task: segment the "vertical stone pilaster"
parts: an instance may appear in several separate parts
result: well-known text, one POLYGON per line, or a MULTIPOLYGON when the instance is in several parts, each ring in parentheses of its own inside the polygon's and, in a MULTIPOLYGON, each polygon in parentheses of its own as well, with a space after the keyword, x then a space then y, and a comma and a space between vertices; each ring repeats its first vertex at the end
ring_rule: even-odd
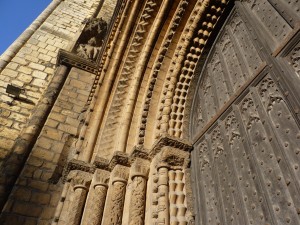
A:
POLYGON ((84 210, 82 222, 81 224, 84 225, 97 225, 101 224, 106 198, 108 187, 109 176, 109 172, 108 171, 100 170, 96 170, 93 179, 86 205, 84 210))
POLYGON ((130 210, 129 217, 129 225, 144 225, 145 210, 146 200, 146 195, 147 181, 149 170, 149 164, 146 160, 136 159, 132 167, 133 171, 131 176, 132 180, 132 188, 131 199, 129 209, 130 210))
POLYGON ((70 185, 70 183, 68 182, 64 184, 63 190, 61 196, 60 202, 58 204, 54 215, 54 219, 51 224, 52 225, 57 225, 62 212, 66 197, 67 196, 70 185))
POLYGON ((69 175, 71 179, 71 185, 73 185, 73 192, 70 197, 71 201, 71 203, 69 209, 68 224, 77 225, 79 225, 81 220, 83 210, 88 190, 89 186, 91 182, 91 174, 87 173, 88 172, 76 171, 71 171, 69 175))

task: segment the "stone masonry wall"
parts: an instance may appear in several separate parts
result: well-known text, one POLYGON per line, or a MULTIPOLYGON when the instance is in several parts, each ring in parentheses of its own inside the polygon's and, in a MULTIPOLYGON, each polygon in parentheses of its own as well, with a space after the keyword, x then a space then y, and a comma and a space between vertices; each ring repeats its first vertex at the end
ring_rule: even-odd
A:
MULTIPOLYGON (((59 3, 58 5, 50 15, 31 36, 9 62, 5 64, 6 55, 12 55, 12 50, 15 45, 20 44, 18 40, 1 56, 0 77, 0 157, 1 163, 7 156, 10 152, 13 145, 29 117, 31 112, 43 94, 44 90, 48 85, 53 75, 56 61, 57 53, 60 48, 67 49, 82 26, 82 21, 93 14, 97 7, 99 0, 91 0, 87 1, 81 0, 66 0, 59 3), (14 100, 5 93, 6 87, 9 84, 17 85, 25 89, 27 98, 31 104, 25 102, 14 100), (7 66, 1 67, 3 63, 7 66)), ((24 33, 32 32, 32 30, 26 30, 24 33)), ((35 21, 36 24, 41 21, 35 21)))
POLYGON ((73 68, 70 72, 61 92, 58 97, 36 143, 32 150, 24 167, 11 193, 0 218, 0 224, 48 224, 52 221, 56 207, 60 198, 62 169, 68 159, 72 154, 72 147, 76 142, 78 129, 82 125, 80 122, 84 115, 86 109, 85 105, 88 99, 93 83, 95 75, 75 68, 73 68))

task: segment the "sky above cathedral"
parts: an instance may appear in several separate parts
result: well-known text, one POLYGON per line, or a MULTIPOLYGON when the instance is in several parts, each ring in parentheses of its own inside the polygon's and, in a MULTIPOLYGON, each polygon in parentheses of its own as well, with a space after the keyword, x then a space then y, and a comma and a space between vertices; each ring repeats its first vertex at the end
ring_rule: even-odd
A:
POLYGON ((53 0, 0 0, 0 56, 13 42, 38 16, 50 3, 53 0))

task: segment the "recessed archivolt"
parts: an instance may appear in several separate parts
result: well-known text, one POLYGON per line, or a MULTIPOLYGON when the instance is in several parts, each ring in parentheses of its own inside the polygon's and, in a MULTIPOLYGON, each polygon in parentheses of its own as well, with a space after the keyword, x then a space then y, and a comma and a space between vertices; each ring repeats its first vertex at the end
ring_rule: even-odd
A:
POLYGON ((147 86, 147 90, 145 94, 143 107, 141 115, 139 121, 140 127, 139 125, 138 140, 138 145, 143 145, 145 141, 146 126, 148 121, 149 111, 155 85, 159 75, 159 73, 164 62, 164 60, 174 37, 176 31, 185 12, 186 8, 190 3, 186 0, 181 0, 178 5, 166 34, 157 55, 151 71, 147 86))
POLYGON ((186 116, 185 108, 191 81, 193 78, 196 67, 204 48, 211 33, 225 8, 231 1, 229 0, 221 0, 217 1, 208 0, 204 1, 198 1, 194 8, 186 25, 180 40, 178 44, 177 49, 169 69, 161 101, 160 113, 157 119, 158 123, 157 124, 156 139, 162 134, 167 133, 172 136, 182 138, 184 117, 186 116))
POLYGON ((108 111, 106 120, 101 133, 101 156, 105 157, 110 155, 114 151, 120 140, 115 137, 120 137, 120 127, 123 125, 120 123, 126 123, 126 121, 121 121, 125 115, 124 108, 128 107, 128 104, 131 104, 129 97, 129 92, 132 87, 136 86, 139 82, 137 78, 135 80, 133 74, 135 74, 137 67, 138 66, 136 62, 138 62, 148 36, 151 35, 150 29, 158 12, 159 7, 161 3, 160 1, 148 0, 144 5, 138 21, 126 55, 124 58, 124 63, 120 71, 119 78, 116 89, 112 98, 112 101, 108 111))
MULTIPOLYGON (((135 114, 139 116, 138 127, 138 131, 133 132, 135 140, 130 142, 143 146, 147 137, 148 143, 152 143, 159 137, 164 134, 182 138, 184 117, 186 116, 185 108, 191 81, 204 47, 216 23, 230 0, 204 0, 195 2, 186 0, 181 0, 173 16, 163 41, 159 49, 151 70, 148 81, 142 81, 147 83, 142 108, 139 113, 135 114), (185 25, 174 54, 169 64, 167 73, 160 71, 164 64, 165 56, 171 52, 170 45, 173 40, 175 32, 178 27, 187 6, 191 8, 191 4, 195 5, 189 13, 189 18, 185 25), (159 105, 153 105, 153 92, 157 85, 157 79, 161 72, 166 77, 163 88, 158 88, 160 95, 159 105), (156 112, 149 114, 149 107, 155 108, 156 112), (153 126, 148 129, 147 126, 153 126)), ((157 3, 150 0, 145 3, 134 31, 121 68, 116 76, 119 77, 109 103, 99 136, 100 138, 97 142, 101 148, 99 153, 102 157, 109 156, 113 151, 118 150, 124 151, 126 147, 129 133, 119 129, 129 122, 123 121, 129 104, 142 104, 137 102, 132 103, 128 96, 133 86, 139 85, 145 74, 141 74, 138 81, 133 77, 139 66, 140 57, 145 48, 155 21, 161 2, 157 3), (126 136, 126 142, 122 142, 120 136, 126 136)), ((132 120, 133 112, 131 112, 130 120, 132 120)))
MULTIPOLYGON (((183 59, 180 61, 181 65, 181 69, 176 73, 171 73, 172 79, 178 81, 169 84, 168 90, 173 91, 171 105, 166 105, 162 111, 162 119, 158 128, 162 129, 163 132, 167 131, 169 135, 181 138, 183 137, 183 124, 186 114, 185 107, 192 78, 193 79, 196 66, 201 56, 205 46, 216 24, 230 0, 224 0, 220 1, 208 1, 204 2, 204 5, 200 6, 198 10, 202 9, 202 13, 199 17, 199 20, 194 25, 194 33, 190 37, 190 42, 186 44, 188 49, 183 59)), ((190 29, 190 25, 186 29, 190 29)))

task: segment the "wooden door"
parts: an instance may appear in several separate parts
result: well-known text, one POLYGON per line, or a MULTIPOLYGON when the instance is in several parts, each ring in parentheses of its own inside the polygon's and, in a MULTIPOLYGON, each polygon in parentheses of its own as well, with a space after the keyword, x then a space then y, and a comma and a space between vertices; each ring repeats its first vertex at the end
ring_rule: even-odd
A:
POLYGON ((233 224, 237 225, 248 224, 264 225, 269 224, 275 225, 288 224, 295 225, 300 223, 300 123, 299 119, 300 95, 300 35, 299 31, 300 23, 300 0, 247 0, 236 2, 233 10, 220 32, 201 72, 193 102, 190 123, 190 137, 194 144, 194 149, 192 153, 192 171, 196 213, 196 224, 207 225, 218 224, 222 225, 233 224))

